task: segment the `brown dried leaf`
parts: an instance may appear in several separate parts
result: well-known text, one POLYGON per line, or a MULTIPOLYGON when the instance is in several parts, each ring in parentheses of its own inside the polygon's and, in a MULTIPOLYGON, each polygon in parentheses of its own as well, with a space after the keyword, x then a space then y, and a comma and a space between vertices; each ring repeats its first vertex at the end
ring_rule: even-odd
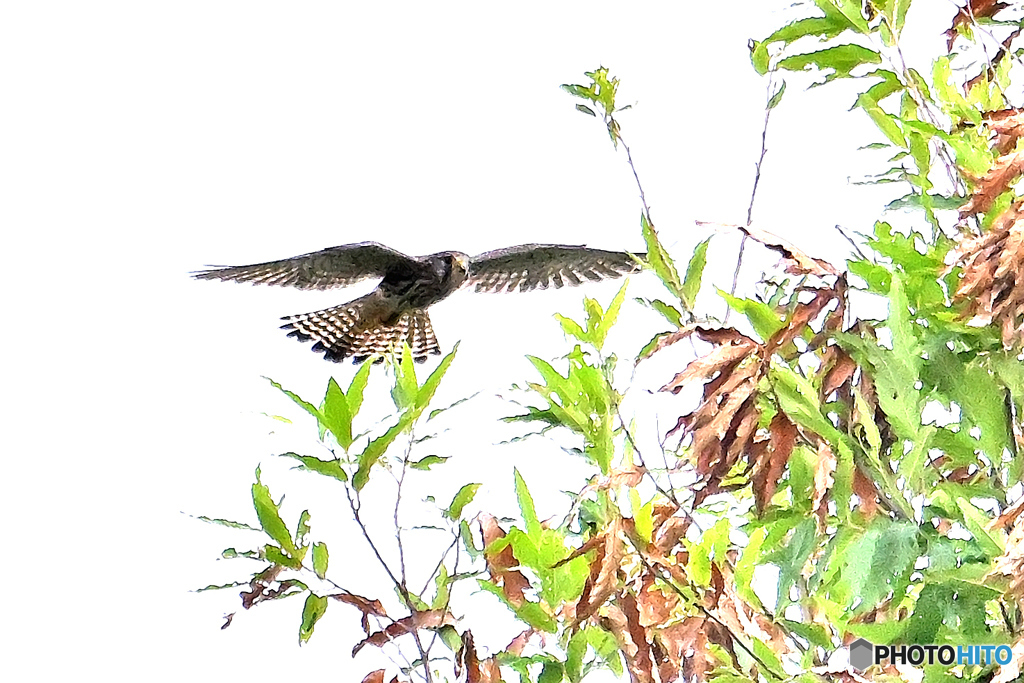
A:
POLYGON ((362 612, 361 623, 364 632, 368 634, 370 632, 368 616, 374 616, 387 618, 387 615, 382 604, 377 599, 371 600, 349 592, 345 591, 340 593, 332 594, 328 596, 338 601, 355 607, 362 612))
POLYGON ((697 471, 706 478, 716 474, 718 479, 725 475, 738 458, 734 457, 730 458, 730 450, 735 454, 745 446, 756 422, 756 405, 753 400, 745 410, 740 410, 756 390, 756 381, 751 377, 747 377, 731 392, 726 392, 722 403, 717 406, 708 401, 701 408, 701 416, 709 415, 713 416, 707 424, 698 426, 692 430, 694 435, 693 448, 697 455, 697 471), (737 447, 730 449, 735 443, 737 447))
POLYGON ((728 566, 712 563, 713 584, 717 573, 717 580, 722 589, 717 592, 714 615, 735 634, 742 634, 752 639, 761 641, 782 657, 793 655, 795 650, 789 643, 783 630, 760 612, 750 607, 736 592, 734 576, 728 566))
POLYGON ((826 399, 834 392, 851 380, 857 368, 857 364, 850 355, 837 346, 829 346, 826 353, 834 354, 834 359, 822 382, 822 398, 826 399))
POLYGON ((951 27, 945 33, 947 40, 947 51, 951 51, 954 42, 958 34, 958 27, 973 24, 977 18, 991 17, 1001 10, 1009 6, 1008 3, 995 0, 970 0, 958 11, 953 20, 951 27))
POLYGON ((773 418, 769 427, 770 438, 764 448, 757 449, 757 457, 754 461, 751 482, 758 514, 763 514, 769 502, 776 492, 779 480, 782 476, 796 442, 798 428, 780 411, 773 418))
POLYGON ((690 526, 692 520, 689 516, 683 517, 673 516, 657 527, 656 531, 653 535, 653 546, 655 550, 663 554, 669 553, 685 536, 690 526))
POLYGON ((479 516, 479 521, 485 549, 485 558, 491 582, 502 588, 503 593, 511 604, 518 607, 526 601, 525 592, 530 585, 529 581, 521 571, 511 569, 520 564, 515 557, 511 546, 506 546, 497 552, 487 550, 494 541, 504 538, 506 534, 500 527, 496 518, 491 515, 484 513, 479 516))
POLYGON ((686 339, 696 330, 697 326, 695 323, 690 323, 674 331, 666 334, 660 337, 654 347, 636 359, 635 365, 648 358, 667 347, 686 339))
MULTIPOLYGON (((657 631, 656 636, 681 681, 703 683, 719 663, 708 649, 707 624, 702 617, 688 617, 681 622, 657 631)), ((674 680, 663 676, 662 681, 674 680)))
POLYGON ((1005 509, 1001 515, 989 523, 987 528, 990 530, 1006 528, 1014 523, 1024 510, 1024 496, 1009 507, 1005 509))
POLYGON ((987 212, 998 197, 1010 187, 1024 172, 1024 150, 1019 150, 999 157, 987 173, 977 180, 972 196, 960 209, 960 219, 987 212))
POLYGON ((853 492, 860 500, 860 509, 869 520, 876 514, 878 506, 878 492, 874 483, 858 469, 855 469, 852 485, 853 492))
POLYGON ((786 264, 785 272, 795 275, 812 275, 819 276, 838 275, 838 271, 828 262, 811 257, 784 239, 766 231, 750 226, 738 226, 741 232, 782 256, 786 264))
POLYGON ((834 484, 834 476, 837 466, 837 459, 830 446, 823 440, 819 440, 817 446, 817 459, 815 464, 813 477, 814 487, 812 498, 812 511, 818 518, 820 527, 825 527, 827 515, 827 504, 828 494, 834 484))
POLYGON ((1012 656, 1009 663, 1000 667, 993 678, 991 679, 990 683, 1009 683, 1018 680, 1024 666, 1024 636, 1015 642, 1011 649, 1012 656))
POLYGON ((622 519, 616 517, 607 527, 601 536, 603 543, 590 566, 590 576, 576 607, 576 624, 592 616, 608 599, 618 587, 617 576, 625 551, 625 545, 621 536, 622 530, 622 519))
POLYGON ((1009 578, 1007 593, 1018 600, 1024 600, 1024 518, 1018 516, 1014 519, 1013 524, 1006 542, 1004 553, 994 561, 994 565, 989 575, 1000 575, 1009 578))
MULTIPOLYGON (((983 118, 989 129, 995 134, 993 146, 1002 156, 1012 151, 1016 146, 1018 140, 1024 136, 1024 109, 1011 108, 984 113, 983 118)), ((1014 34, 1020 34, 1018 29, 1014 34)))
POLYGON ((670 391, 676 395, 694 378, 707 379, 719 372, 726 373, 750 355, 757 346, 753 341, 740 334, 741 339, 737 339, 731 343, 719 345, 708 354, 689 363, 686 368, 660 389, 660 391, 670 391))
POLYGON ((521 654, 529 640, 536 631, 532 628, 528 628, 517 636, 504 648, 504 652, 515 655, 521 655, 521 654))
POLYGON ((627 665, 633 679, 639 683, 654 683, 653 664, 650 645, 647 639, 647 633, 641 623, 640 612, 635 598, 630 592, 626 591, 615 600, 625 617, 628 636, 636 648, 636 653, 631 657, 627 657, 627 665))
POLYGON ((385 669, 379 669, 369 673, 362 679, 362 683, 384 683, 385 669))
POLYGON ((653 626, 663 626, 675 615, 679 600, 678 595, 673 592, 665 593, 656 582, 654 575, 649 572, 644 572, 641 579, 641 586, 637 596, 641 625, 646 628, 653 626))
POLYGON ((422 612, 416 611, 409 616, 392 623, 383 630, 370 635, 354 647, 352 653, 353 658, 365 645, 372 645, 376 647, 380 647, 394 639, 421 629, 434 628, 444 625, 449 625, 455 622, 454 617, 448 612, 444 610, 431 610, 422 612))
POLYGON ((748 451, 760 417, 760 412, 754 399, 750 397, 741 408, 733 422, 732 428, 725 436, 722 441, 726 454, 725 461, 722 466, 727 468, 720 471, 721 476, 725 476, 730 468, 740 459, 744 452, 748 451))
POLYGON ((481 662, 478 671, 479 678, 467 678, 467 683, 502 683, 502 680, 498 661, 493 656, 481 662))
POLYGON ((600 534, 589 539, 579 548, 575 550, 563 559, 552 565, 552 569, 558 568, 596 548, 603 545, 605 542, 604 534, 600 534))
POLYGON ((806 303, 798 304, 795 309, 786 326, 777 332, 772 337, 765 345, 764 357, 769 357, 777 350, 789 344, 806 329, 809 323, 820 315, 822 311, 836 299, 836 291, 831 288, 826 289, 818 288, 807 288, 802 291, 814 292, 812 300, 806 303))
POLYGON ((464 667, 466 674, 466 683, 501 683, 500 671, 497 661, 492 657, 484 660, 480 660, 476 651, 471 631, 467 630, 462 636, 462 644, 460 655, 456 662, 456 677, 460 676, 464 667))
POLYGON ((585 487, 580 493, 581 498, 592 492, 611 489, 615 489, 623 486, 631 488, 637 486, 647 472, 642 466, 629 466, 624 468, 614 469, 605 477, 600 478, 598 481, 585 487))
POLYGON ((1024 343, 1024 279, 1017 275, 1024 271, 1024 214, 1020 213, 1024 202, 1019 201, 997 218, 989 230, 980 236, 964 240, 953 253, 953 260, 947 270, 957 266, 961 267, 961 278, 953 299, 964 306, 965 316, 971 316, 969 325, 982 326, 996 322, 1000 324, 1004 346, 1010 347, 1024 343))

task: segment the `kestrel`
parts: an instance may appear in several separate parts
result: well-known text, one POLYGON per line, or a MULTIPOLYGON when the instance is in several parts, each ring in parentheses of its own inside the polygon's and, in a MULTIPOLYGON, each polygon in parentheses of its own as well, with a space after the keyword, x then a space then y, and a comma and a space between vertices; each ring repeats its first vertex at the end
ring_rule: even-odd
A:
POLYGON ((194 273, 195 278, 293 287, 308 290, 324 290, 342 287, 370 278, 382 278, 378 286, 367 295, 341 305, 314 312, 284 317, 286 330, 301 341, 316 341, 311 348, 337 363, 351 357, 355 363, 401 349, 403 341, 409 344, 415 361, 424 362, 429 354, 441 354, 427 309, 465 285, 479 292, 527 291, 580 283, 618 277, 641 270, 641 263, 631 254, 593 249, 582 246, 528 244, 492 251, 471 258, 464 253, 448 251, 414 258, 373 241, 340 246, 281 260, 245 266, 216 267, 194 273))

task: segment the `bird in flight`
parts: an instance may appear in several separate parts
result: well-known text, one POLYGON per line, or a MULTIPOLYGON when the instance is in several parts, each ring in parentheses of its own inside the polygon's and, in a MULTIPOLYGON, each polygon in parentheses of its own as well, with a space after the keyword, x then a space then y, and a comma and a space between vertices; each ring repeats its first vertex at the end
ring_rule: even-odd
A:
POLYGON ((355 363, 401 349, 406 341, 416 362, 425 361, 429 354, 441 354, 427 309, 465 285, 479 292, 529 291, 618 277, 641 270, 641 263, 633 255, 578 246, 528 244, 487 252, 471 258, 462 252, 448 251, 414 258, 375 242, 364 242, 338 246, 286 259, 245 266, 216 267, 193 273, 195 278, 292 287, 308 290, 324 290, 342 287, 370 278, 382 278, 378 286, 371 293, 344 304, 318 311, 284 317, 283 328, 300 341, 315 341, 312 350, 323 353, 326 359, 337 363, 351 357, 355 363))

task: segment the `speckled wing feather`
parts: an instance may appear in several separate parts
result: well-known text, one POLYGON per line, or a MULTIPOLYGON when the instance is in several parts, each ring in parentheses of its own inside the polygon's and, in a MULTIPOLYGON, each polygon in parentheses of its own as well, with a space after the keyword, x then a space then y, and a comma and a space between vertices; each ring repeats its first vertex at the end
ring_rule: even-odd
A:
POLYGON ((307 254, 281 260, 244 266, 217 267, 193 273, 197 279, 220 280, 293 287, 306 290, 323 290, 346 286, 365 279, 383 277, 390 268, 402 263, 411 263, 415 260, 395 250, 375 242, 364 242, 355 244, 338 246, 307 254))
MULTIPOLYGON (((550 285, 559 288, 566 284, 578 285, 585 281, 597 281, 639 271, 641 267, 628 253, 598 250, 581 246, 529 244, 484 253, 472 258, 468 283, 478 292, 529 291, 537 288, 545 289, 550 285)), ((637 254, 640 258, 646 254, 637 254)))
POLYGON ((427 310, 411 310, 401 313, 392 324, 381 322, 381 302, 378 294, 372 293, 346 304, 318 311, 285 317, 286 324, 281 327, 290 331, 288 335, 303 341, 316 341, 311 350, 324 353, 326 360, 340 362, 350 357, 357 363, 374 356, 379 363, 387 353, 402 351, 402 342, 408 342, 415 362, 424 362, 429 355, 441 353, 427 310))

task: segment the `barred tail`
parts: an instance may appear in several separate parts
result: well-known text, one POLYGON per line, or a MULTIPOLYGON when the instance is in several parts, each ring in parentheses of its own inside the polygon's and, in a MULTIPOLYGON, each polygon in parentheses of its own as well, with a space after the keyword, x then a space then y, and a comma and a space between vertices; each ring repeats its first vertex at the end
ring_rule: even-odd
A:
POLYGON ((311 350, 324 353, 325 359, 339 363, 350 357, 357 363, 377 355, 376 363, 382 361, 383 356, 393 351, 401 353, 403 341, 409 343, 415 362, 424 362, 430 354, 441 354, 440 349, 426 310, 414 310, 403 312, 392 322, 384 322, 389 316, 381 309, 380 300, 371 294, 343 305, 314 312, 285 317, 286 324, 281 327, 292 331, 288 334, 302 341, 316 340, 311 350))

